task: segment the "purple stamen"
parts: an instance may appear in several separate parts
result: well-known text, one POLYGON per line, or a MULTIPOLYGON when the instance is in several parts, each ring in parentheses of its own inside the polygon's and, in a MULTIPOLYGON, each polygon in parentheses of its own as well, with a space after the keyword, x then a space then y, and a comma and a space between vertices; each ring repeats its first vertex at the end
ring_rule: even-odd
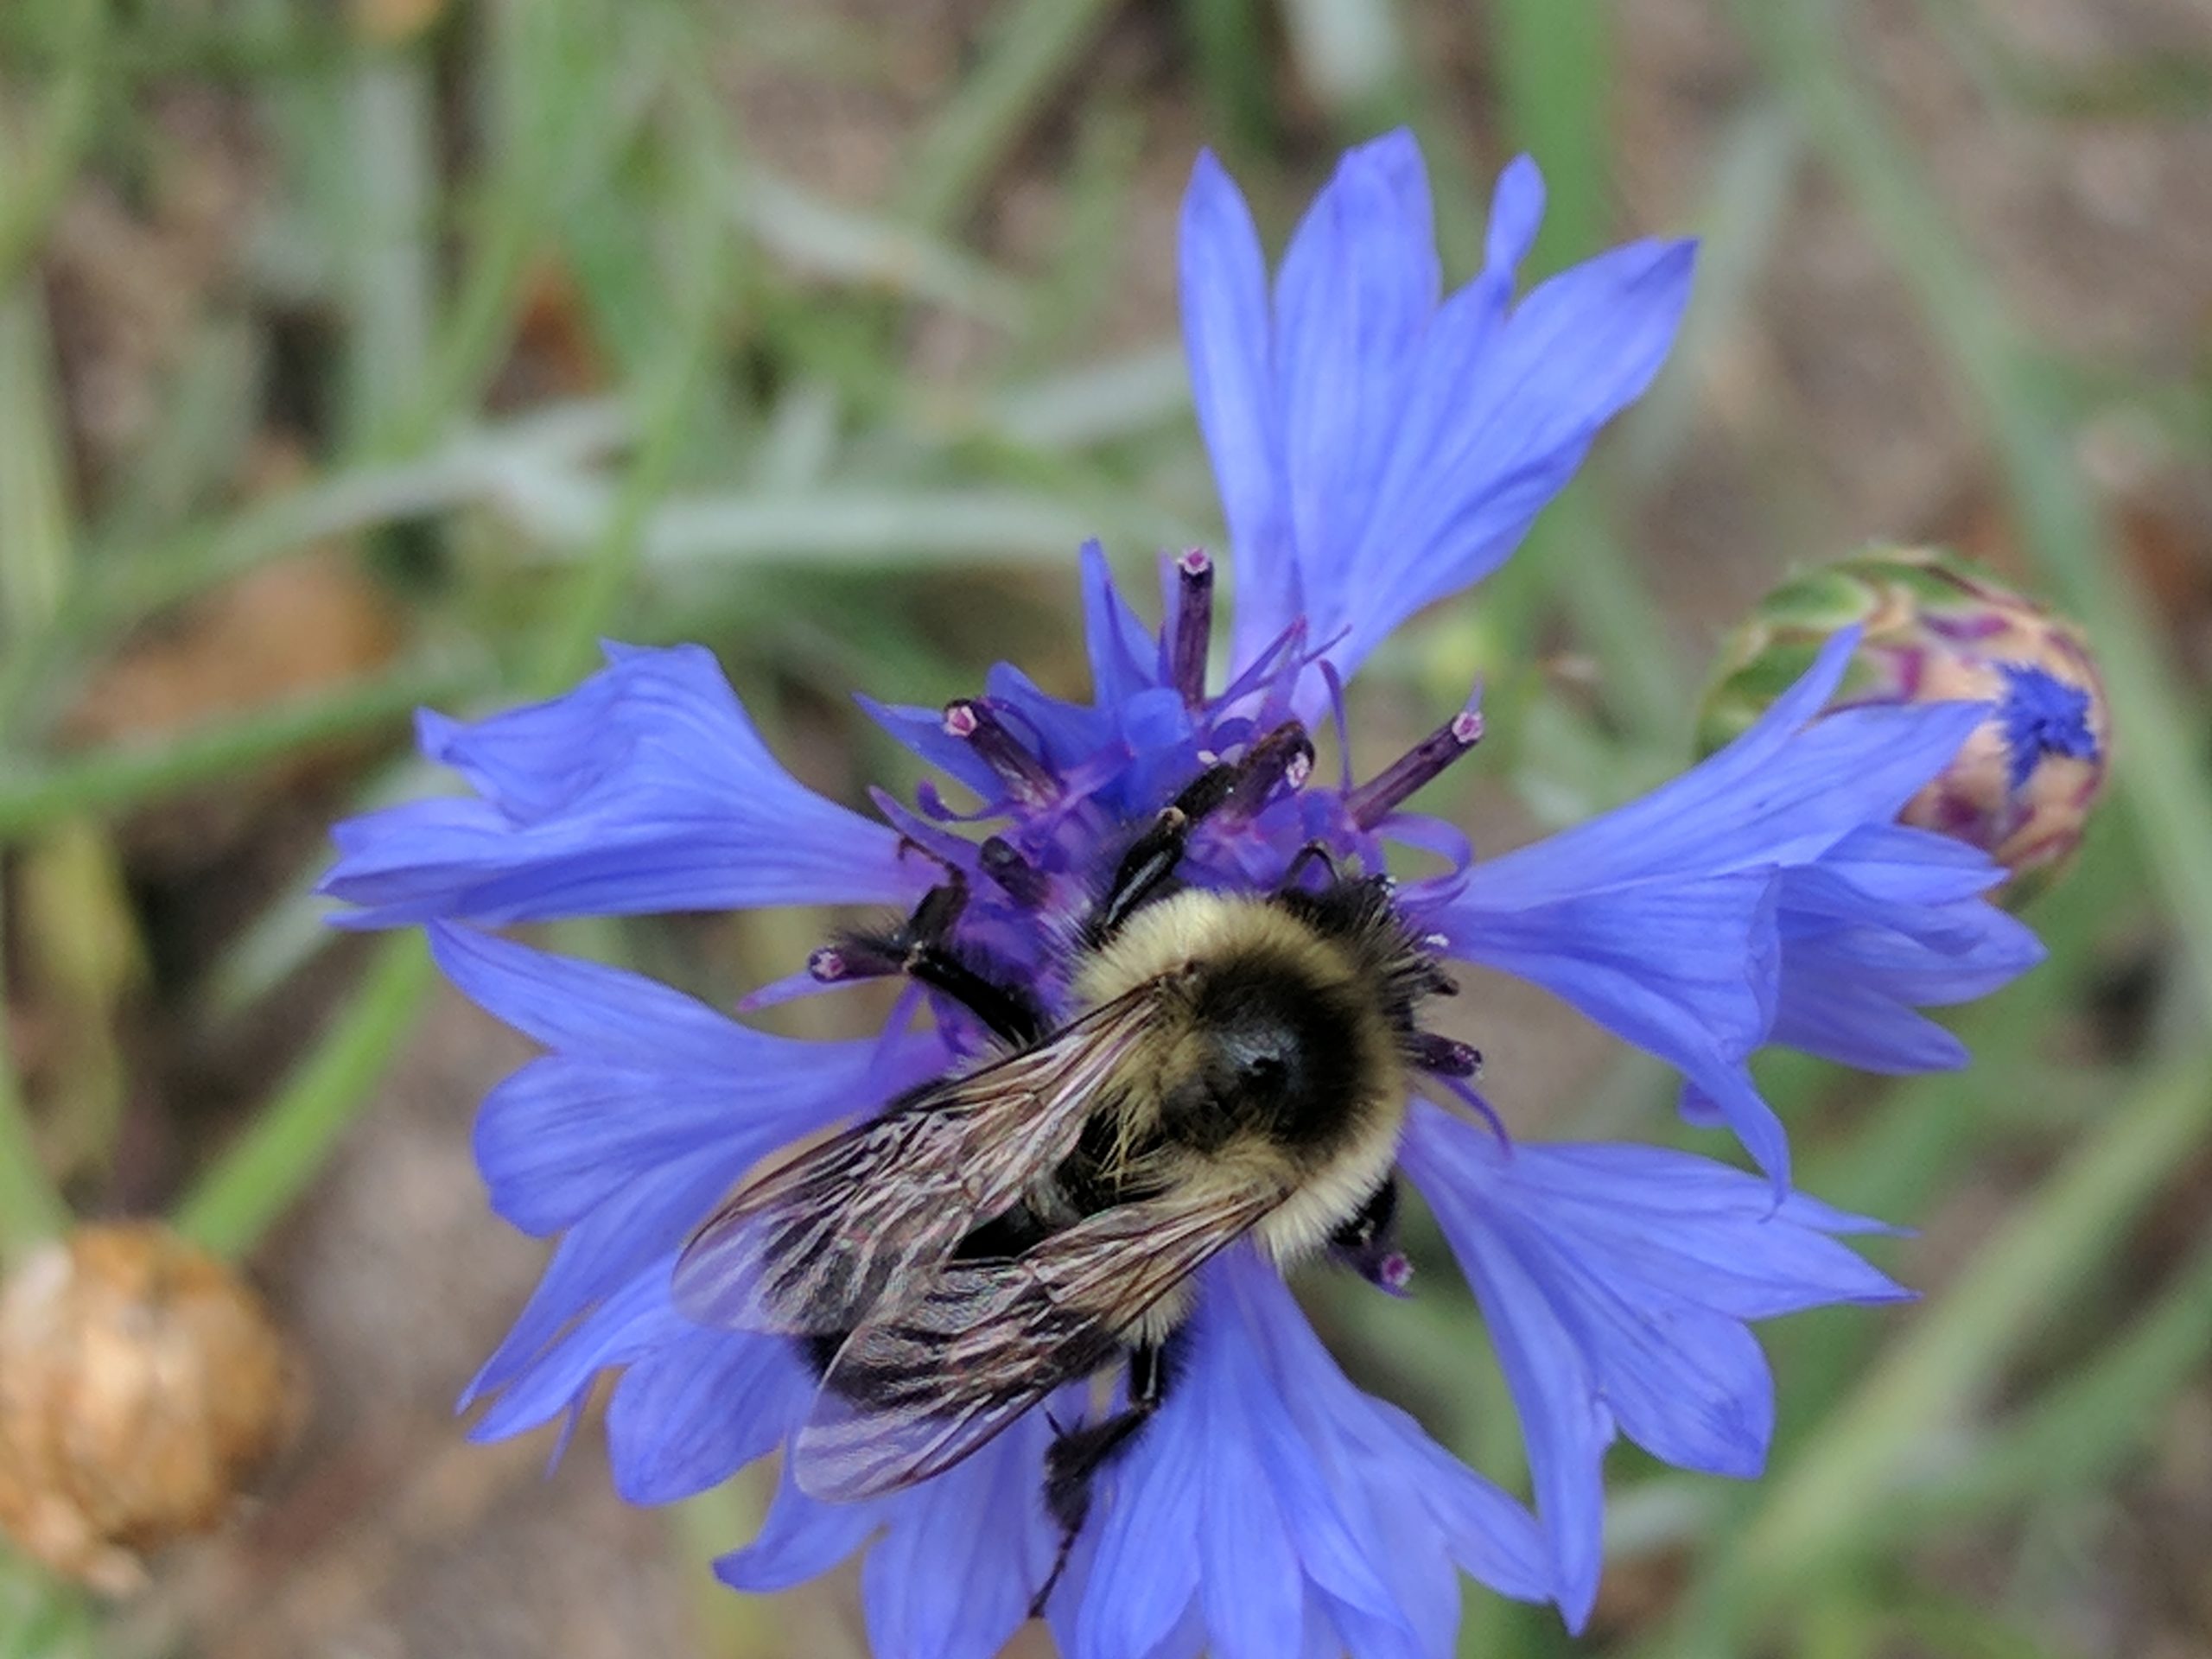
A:
POLYGON ((1060 791, 1058 781, 982 701, 959 698, 946 705, 943 724, 947 734, 969 744, 1018 798, 1027 804, 1040 805, 1058 798, 1060 791))
POLYGON ((1383 1256, 1376 1266, 1370 1280, 1380 1288, 1394 1296, 1402 1298, 1409 1294, 1408 1289, 1414 1270, 1409 1259, 1403 1252, 1394 1250, 1383 1256))
POLYGON ((1178 589, 1169 669, 1171 680, 1188 707, 1194 709, 1203 706, 1211 626, 1214 565, 1204 549, 1192 547, 1175 560, 1178 589))
POLYGON ((1465 707, 1381 773, 1351 793, 1345 804, 1351 817, 1363 829, 1371 830, 1400 804, 1478 743, 1484 733, 1484 720, 1478 707, 1480 687, 1465 707))

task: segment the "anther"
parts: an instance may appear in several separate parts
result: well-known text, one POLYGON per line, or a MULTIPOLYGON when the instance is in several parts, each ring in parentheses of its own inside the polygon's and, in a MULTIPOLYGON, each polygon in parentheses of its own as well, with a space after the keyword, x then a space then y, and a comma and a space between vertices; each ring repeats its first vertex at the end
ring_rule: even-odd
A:
POLYGON ((1345 803, 1353 820, 1363 829, 1373 829, 1397 806, 1478 743, 1484 734, 1484 719, 1473 701, 1377 776, 1354 790, 1345 803))
POLYGON ((1041 909, 1050 896, 1050 880, 1002 836, 992 836, 981 843, 978 854, 981 868, 1018 905, 1027 910, 1041 909))
POLYGON ((1194 547, 1185 551, 1175 562, 1177 578, 1177 601, 1169 664, 1170 678, 1187 706, 1195 709, 1204 703, 1205 678, 1211 629, 1214 565, 1205 550, 1194 547))
POLYGON ((985 704, 974 699, 957 699, 945 705, 943 727, 948 734, 967 742, 1023 802, 1035 806, 1056 799, 1061 791, 1058 781, 985 704))

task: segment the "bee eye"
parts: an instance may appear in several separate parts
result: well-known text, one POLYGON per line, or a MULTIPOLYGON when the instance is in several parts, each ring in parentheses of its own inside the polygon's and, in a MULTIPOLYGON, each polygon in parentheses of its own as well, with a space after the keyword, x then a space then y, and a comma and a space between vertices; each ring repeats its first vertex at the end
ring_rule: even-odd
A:
POLYGON ((1245 1028, 1226 1035, 1222 1045, 1223 1056, 1241 1090, 1267 1099, 1279 1098, 1295 1080, 1298 1067, 1292 1034, 1269 1024, 1245 1028))

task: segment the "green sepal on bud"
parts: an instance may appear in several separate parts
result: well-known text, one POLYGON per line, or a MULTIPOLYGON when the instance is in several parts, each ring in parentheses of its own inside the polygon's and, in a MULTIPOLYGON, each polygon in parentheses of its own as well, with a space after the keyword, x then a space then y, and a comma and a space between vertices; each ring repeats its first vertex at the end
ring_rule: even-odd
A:
POLYGON ((2101 684, 2081 630, 1970 563, 1942 549, 1885 546, 1796 575, 1770 594, 1725 645, 1719 676, 1702 705, 1700 749, 1709 753, 1741 733, 1810 666, 1821 646, 1839 630, 1856 624, 1864 635, 1830 708, 1967 700, 1991 702, 1994 712, 1970 736, 1952 763, 1906 804, 1899 821, 1954 836, 1982 849, 2012 874, 1999 896, 2015 903, 2056 876, 2075 849, 2106 777, 2109 750, 2108 710, 2101 684))

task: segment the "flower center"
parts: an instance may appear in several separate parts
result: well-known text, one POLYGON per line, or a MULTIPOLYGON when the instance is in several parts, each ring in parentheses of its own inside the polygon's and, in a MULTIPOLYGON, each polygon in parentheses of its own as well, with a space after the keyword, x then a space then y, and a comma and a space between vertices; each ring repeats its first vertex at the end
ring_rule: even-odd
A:
POLYGON ((2099 749, 2088 721, 2092 700, 2087 689, 2067 683, 2041 668, 2028 664, 2000 663, 2007 689, 1999 715, 2010 754, 2009 785, 2014 791, 2023 787, 2044 754, 2094 760, 2099 749))

